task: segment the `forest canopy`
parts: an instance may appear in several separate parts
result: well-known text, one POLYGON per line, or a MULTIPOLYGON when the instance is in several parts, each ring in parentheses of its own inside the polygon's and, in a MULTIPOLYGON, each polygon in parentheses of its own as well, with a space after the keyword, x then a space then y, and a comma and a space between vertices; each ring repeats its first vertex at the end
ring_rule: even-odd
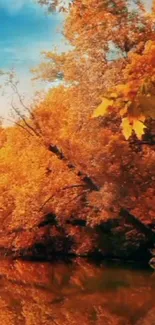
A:
MULTIPOLYGON (((14 107, 17 117, 15 125, 7 128, 1 127, 0 176, 1 225, 10 232, 20 227, 28 231, 39 224, 46 214, 53 213, 59 224, 64 225, 68 220, 76 218, 83 220, 89 225, 93 226, 118 217, 121 209, 125 209, 147 224, 153 224, 155 217, 155 65, 155 20, 154 5, 150 12, 141 0, 90 0, 58 1, 39 0, 40 5, 46 5, 49 11, 59 10, 63 12, 65 21, 63 33, 69 45, 69 50, 63 53, 51 52, 44 52, 44 58, 42 63, 33 69, 33 78, 42 80, 50 84, 56 80, 58 85, 51 88, 42 100, 34 101, 32 108, 26 107, 15 84, 11 81, 15 91, 23 107, 28 114, 24 115, 23 111, 14 107)), ((17 249, 23 244, 20 240, 13 239, 13 246, 17 249)), ((66 231, 71 236, 71 229, 66 227, 66 231)))

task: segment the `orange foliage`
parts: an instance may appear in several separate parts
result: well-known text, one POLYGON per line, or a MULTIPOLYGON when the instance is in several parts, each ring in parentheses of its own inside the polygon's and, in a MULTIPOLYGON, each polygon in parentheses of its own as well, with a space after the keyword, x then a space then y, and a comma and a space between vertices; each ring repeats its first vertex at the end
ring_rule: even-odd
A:
MULTIPOLYGON (((9 245, 16 249, 32 246, 37 238, 37 231, 40 224, 49 213, 55 215, 57 222, 57 227, 50 229, 50 237, 60 235, 73 238, 80 243, 80 238, 85 238, 75 252, 83 253, 94 244, 94 238, 79 230, 78 226, 74 229, 67 224, 75 219, 81 220, 91 227, 118 218, 122 208, 130 211, 145 223, 150 224, 154 223, 155 217, 155 149, 154 131, 155 127, 154 115, 155 91, 154 77, 155 69, 155 45, 153 27, 153 16, 148 14, 138 1, 135 12, 127 1, 78 0, 73 2, 66 19, 65 30, 65 35, 72 47, 70 51, 64 54, 50 53, 45 54, 47 61, 36 70, 37 76, 47 81, 58 79, 63 80, 63 85, 50 90, 41 103, 34 103, 32 115, 25 121, 21 118, 20 125, 0 131, 1 144, 0 153, 0 187, 1 231, 7 231, 9 237, 9 245), (112 46, 116 52, 112 62, 108 59, 112 54, 112 46), (17 234, 18 230, 23 231, 23 240, 17 234), (115 57, 118 50, 119 56, 115 57), (35 229, 32 235, 31 229, 35 229)), ((42 238, 46 235, 43 231, 42 238)))

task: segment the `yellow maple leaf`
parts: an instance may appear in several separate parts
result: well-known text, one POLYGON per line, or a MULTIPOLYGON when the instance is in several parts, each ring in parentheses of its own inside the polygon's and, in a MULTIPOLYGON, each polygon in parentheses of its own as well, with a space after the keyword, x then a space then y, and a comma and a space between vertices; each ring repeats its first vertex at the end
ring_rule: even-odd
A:
POLYGON ((110 100, 106 98, 103 98, 103 100, 101 104, 97 107, 93 113, 92 117, 94 118, 95 117, 104 116, 107 112, 109 107, 113 105, 113 100, 110 100))
POLYGON ((133 129, 135 132, 138 139, 141 140, 142 136, 144 133, 144 131, 146 127, 143 122, 142 122, 139 120, 134 120, 133 123, 133 129))
POLYGON ((132 125, 131 125, 129 120, 127 116, 126 118, 124 118, 123 117, 121 126, 122 128, 122 132, 126 140, 128 140, 132 134, 132 125))

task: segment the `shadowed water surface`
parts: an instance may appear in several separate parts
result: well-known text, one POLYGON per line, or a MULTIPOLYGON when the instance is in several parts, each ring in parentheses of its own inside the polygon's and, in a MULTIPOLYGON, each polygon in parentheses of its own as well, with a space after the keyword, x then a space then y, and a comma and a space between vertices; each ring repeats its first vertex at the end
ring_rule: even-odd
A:
POLYGON ((78 259, 73 262, 67 262, 43 263, 22 261, 0 260, 0 325, 16 325, 20 324, 31 325, 96 325, 151 325, 155 324, 155 274, 149 270, 109 264, 95 264, 82 259, 78 259))

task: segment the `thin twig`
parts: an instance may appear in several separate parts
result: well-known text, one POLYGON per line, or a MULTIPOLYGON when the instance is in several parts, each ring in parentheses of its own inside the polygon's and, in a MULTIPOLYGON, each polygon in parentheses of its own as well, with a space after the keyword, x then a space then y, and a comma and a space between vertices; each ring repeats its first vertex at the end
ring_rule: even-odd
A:
POLYGON ((20 113, 19 109, 14 106, 13 100, 12 99, 11 106, 12 108, 18 116, 18 118, 19 116, 21 120, 22 118, 22 120, 27 127, 27 128, 31 129, 31 130, 37 137, 41 137, 40 136, 36 131, 27 121, 23 114, 20 113))
MULTIPOLYGON (((74 184, 76 185, 66 186, 62 188, 57 191, 58 192, 74 188, 85 187, 87 186, 84 184, 74 184)), ((45 205, 54 197, 56 193, 53 194, 45 201, 41 207, 40 206, 39 212, 41 212, 45 205)))
POLYGON ((34 134, 32 134, 29 130, 19 123, 13 120, 6 118, 0 117, 0 119, 10 122, 16 125, 24 130, 28 133, 30 134, 28 135, 34 136, 34 134))
POLYGON ((30 108, 26 105, 25 104, 18 90, 17 85, 10 81, 11 85, 11 86, 13 90, 17 96, 21 105, 23 106, 26 111, 28 111, 34 122, 37 128, 39 129, 40 133, 42 133, 40 126, 36 120, 35 116, 30 108))

